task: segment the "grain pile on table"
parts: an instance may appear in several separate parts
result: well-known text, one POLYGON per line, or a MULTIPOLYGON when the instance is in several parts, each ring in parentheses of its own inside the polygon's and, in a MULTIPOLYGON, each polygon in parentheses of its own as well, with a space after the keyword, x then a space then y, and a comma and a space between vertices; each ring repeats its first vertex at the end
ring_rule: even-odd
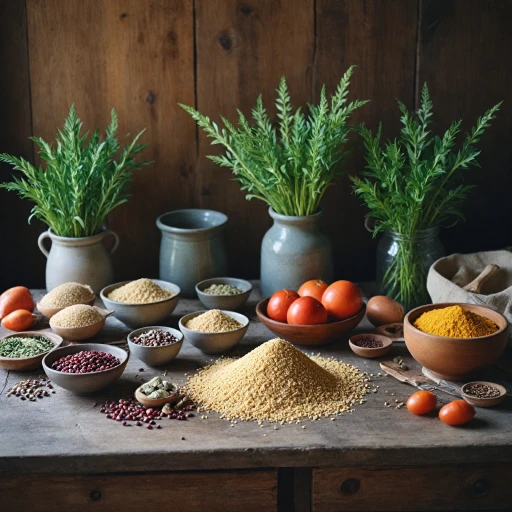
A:
POLYGON ((94 299, 94 293, 89 286, 73 282, 70 282, 59 285, 48 293, 40 300, 40 304, 45 307, 60 308, 78 304, 84 304, 94 299))
POLYGON ((217 309, 213 309, 189 320, 185 326, 187 328, 194 331, 206 333, 216 333, 229 332, 239 329, 244 326, 239 322, 227 314, 217 309))
POLYGON ((149 279, 143 278, 124 285, 114 290, 108 294, 108 299, 118 302, 133 304, 147 304, 167 300, 175 295, 171 292, 164 289, 149 279))
POLYGON ((103 317, 91 306, 78 304, 78 305, 69 306, 56 314, 52 317, 50 323, 55 326, 68 328, 83 327, 99 322, 103 317))
POLYGON ((187 389, 188 395, 205 410, 213 410, 219 412, 225 419, 262 420, 282 422, 333 415, 350 410, 352 405, 361 401, 368 391, 367 378, 355 367, 331 358, 309 357, 284 340, 277 338, 265 343, 238 360, 222 359, 202 369, 195 375, 189 378, 187 389))

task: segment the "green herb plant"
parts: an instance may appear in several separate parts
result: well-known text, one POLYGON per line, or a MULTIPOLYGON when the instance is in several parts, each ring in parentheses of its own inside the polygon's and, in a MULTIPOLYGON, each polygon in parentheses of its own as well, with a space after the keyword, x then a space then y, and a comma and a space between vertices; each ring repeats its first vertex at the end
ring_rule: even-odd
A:
POLYGON ((293 112, 285 76, 281 78, 277 93, 276 105, 278 122, 271 122, 260 95, 252 112, 254 123, 250 124, 249 120, 238 110, 238 128, 221 115, 224 129, 190 106, 181 105, 213 141, 212 145, 221 144, 225 150, 224 155, 207 157, 217 164, 231 169, 242 190, 247 191, 246 199, 256 198, 265 202, 280 214, 291 216, 305 216, 317 213, 320 202, 326 190, 341 172, 341 165, 347 154, 342 149, 352 128, 347 123, 352 113, 367 102, 358 100, 347 103, 348 87, 354 67, 350 67, 340 81, 330 103, 327 98, 325 84, 322 88, 319 105, 309 105, 308 116, 299 109, 293 112))
POLYGON ((128 201, 129 196, 127 190, 131 182, 132 171, 151 163, 146 161, 138 162, 136 157, 148 144, 137 144, 144 130, 139 133, 134 139, 121 149, 118 140, 118 119, 114 109, 111 113, 111 120, 103 140, 100 139, 99 130, 95 130, 90 137, 88 132, 82 134, 82 123, 77 116, 73 105, 62 130, 58 130, 56 144, 52 146, 39 137, 29 138, 38 146, 41 159, 46 163, 45 168, 35 166, 26 160, 6 154, 0 154, 0 161, 13 165, 14 169, 21 172, 21 177, 14 177, 13 181, 0 184, 0 187, 16 192, 21 197, 35 202, 29 220, 36 217, 48 225, 56 235, 66 237, 85 237, 94 235, 100 232, 108 214, 118 206, 128 201))
POLYGON ((408 308, 428 302, 426 286, 426 269, 422 260, 421 247, 414 239, 414 235, 421 231, 440 226, 463 218, 461 207, 473 186, 461 182, 463 171, 469 168, 478 166, 477 157, 480 153, 475 147, 502 104, 497 104, 478 118, 476 124, 465 137, 460 148, 455 150, 457 136, 460 132, 461 120, 454 121, 442 137, 432 134, 430 129, 433 106, 426 83, 421 92, 421 106, 416 115, 410 113, 402 102, 398 102, 401 113, 401 138, 381 144, 382 124, 374 137, 371 130, 363 126, 361 132, 365 149, 367 166, 361 177, 352 176, 356 195, 362 199, 369 210, 368 214, 375 222, 374 235, 381 231, 390 230, 396 233, 397 253, 382 278, 381 291, 391 296, 408 308))

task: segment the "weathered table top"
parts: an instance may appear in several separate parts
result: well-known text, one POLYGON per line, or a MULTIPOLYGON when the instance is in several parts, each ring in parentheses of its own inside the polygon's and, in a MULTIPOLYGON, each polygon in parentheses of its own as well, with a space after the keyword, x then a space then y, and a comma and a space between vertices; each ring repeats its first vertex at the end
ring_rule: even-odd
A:
MULTIPOLYGON (((0 472, 86 473, 270 467, 305 467, 366 465, 411 465, 506 461, 512 459, 512 401, 509 396, 499 408, 477 410, 477 416, 468 426, 456 428, 447 426, 434 417, 416 417, 404 408, 384 407, 384 401, 405 400, 415 389, 379 374, 378 361, 360 359, 351 352, 345 340, 340 340, 333 345, 315 350, 323 355, 338 357, 374 374, 372 385, 379 386, 378 391, 369 393, 365 404, 354 406, 354 413, 345 413, 336 420, 304 421, 304 425, 286 424, 276 430, 270 425, 260 426, 255 422, 239 422, 233 427, 213 412, 205 420, 197 416, 182 422, 164 419, 160 430, 123 426, 118 422, 105 419, 98 408, 106 399, 113 400, 131 395, 141 381, 163 373, 166 367, 153 370, 132 356, 123 377, 109 389, 91 396, 76 396, 55 386, 56 394, 36 402, 22 401, 13 396, 6 398, 7 389, 28 376, 36 377, 43 372, 9 372, 0 368, 0 472)), ((168 364, 167 379, 185 383, 186 375, 212 360, 185 342, 178 358, 168 364)), ((254 308, 260 296, 256 288, 243 311, 252 319, 249 331, 235 355, 241 355, 257 345, 274 337, 255 317, 254 308)), ((130 329, 111 317, 96 341, 122 340, 130 329)), ((199 301, 181 299, 167 325, 175 326, 182 315, 201 309, 199 301)), ((408 365, 414 365, 403 344, 398 344, 389 355, 401 355, 408 365)), ((369 331, 366 320, 358 327, 357 332, 369 331)), ((37 299, 43 292, 33 293, 37 299)))

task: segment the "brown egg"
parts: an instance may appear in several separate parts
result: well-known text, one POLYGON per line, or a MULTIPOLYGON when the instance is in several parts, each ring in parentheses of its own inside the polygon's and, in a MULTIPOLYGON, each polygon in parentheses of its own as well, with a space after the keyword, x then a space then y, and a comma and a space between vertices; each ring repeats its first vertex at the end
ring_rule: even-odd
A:
POLYGON ((369 321, 376 327, 386 324, 402 322, 404 315, 404 309, 401 304, 386 296, 374 296, 368 301, 366 314, 369 321))

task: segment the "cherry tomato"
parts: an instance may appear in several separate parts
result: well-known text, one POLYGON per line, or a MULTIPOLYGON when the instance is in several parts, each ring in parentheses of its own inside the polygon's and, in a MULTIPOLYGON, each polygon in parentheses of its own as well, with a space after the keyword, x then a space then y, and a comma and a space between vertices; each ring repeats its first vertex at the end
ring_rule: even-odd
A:
POLYGON ((336 320, 342 320, 353 316, 360 311, 363 305, 362 295, 357 285, 349 281, 341 280, 330 285, 325 291, 321 301, 328 313, 330 317, 336 320))
POLYGON ((328 319, 328 315, 324 305, 316 299, 310 296, 306 296, 298 299, 292 303, 288 310, 287 317, 288 324, 307 325, 313 325, 327 323, 328 319))
POLYGON ((298 293, 301 297, 306 296, 310 296, 316 299, 321 302, 324 293, 328 286, 328 284, 321 280, 310 280, 306 282, 299 288, 298 293))
POLYGON ((406 406, 409 411, 417 415, 423 415, 428 413, 435 409, 437 404, 437 400, 435 394, 431 392, 427 391, 419 391, 412 394, 408 399, 406 403, 406 406))
POLYGON ((271 296, 267 306, 267 315, 272 319, 277 321, 287 323, 287 312, 292 303, 300 297, 296 291, 283 289, 276 292, 271 296))
POLYGON ((452 426, 465 424, 472 420, 475 414, 475 409, 464 400, 454 400, 441 408, 439 412, 439 418, 445 423, 452 426))

